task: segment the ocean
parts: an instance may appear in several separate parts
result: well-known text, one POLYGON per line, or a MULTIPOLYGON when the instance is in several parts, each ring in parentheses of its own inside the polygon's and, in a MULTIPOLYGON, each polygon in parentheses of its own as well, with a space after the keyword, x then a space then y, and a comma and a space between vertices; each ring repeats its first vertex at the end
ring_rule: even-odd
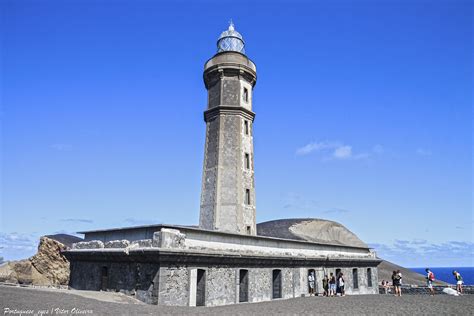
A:
MULTIPOLYGON (((460 273, 463 279, 465 285, 474 285, 474 267, 429 267, 431 271, 435 274, 435 279, 447 282, 452 284, 456 284, 452 271, 455 270, 460 273)), ((425 268, 409 268, 413 271, 421 274, 426 275, 425 268)))

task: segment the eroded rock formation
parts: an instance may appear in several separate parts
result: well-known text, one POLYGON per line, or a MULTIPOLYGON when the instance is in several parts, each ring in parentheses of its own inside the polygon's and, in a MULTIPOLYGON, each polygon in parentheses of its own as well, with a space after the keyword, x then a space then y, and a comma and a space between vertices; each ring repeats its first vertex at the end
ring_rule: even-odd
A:
MULTIPOLYGON (((53 238, 55 236, 43 236, 40 240, 37 253, 33 256, 24 260, 8 262, 0 267, 0 282, 4 282, 47 286, 58 285, 67 285, 69 280, 69 262, 60 252, 66 249, 67 245, 53 238)), ((67 236, 71 239, 81 240, 73 236, 67 236)))

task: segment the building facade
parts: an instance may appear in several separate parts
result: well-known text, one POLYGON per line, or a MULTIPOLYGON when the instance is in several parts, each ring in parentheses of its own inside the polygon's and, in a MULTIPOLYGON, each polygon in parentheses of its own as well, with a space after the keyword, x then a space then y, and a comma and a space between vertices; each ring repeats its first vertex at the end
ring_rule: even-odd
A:
POLYGON ((84 232, 84 241, 74 244, 73 248, 63 253, 71 262, 70 288, 97 291, 118 291, 131 295, 150 304, 183 306, 213 306, 299 297, 309 295, 308 275, 315 276, 315 292, 321 295, 323 275, 344 273, 347 294, 378 294, 377 266, 380 262, 373 251, 365 246, 345 245, 338 243, 308 241, 257 235, 253 157, 253 137, 252 128, 255 115, 252 111, 252 94, 256 79, 256 66, 245 55, 243 38, 231 25, 228 30, 222 33, 218 41, 218 53, 205 64, 204 80, 208 93, 208 105, 204 115, 206 126, 206 138, 199 227, 168 225, 156 225, 110 229, 84 232))

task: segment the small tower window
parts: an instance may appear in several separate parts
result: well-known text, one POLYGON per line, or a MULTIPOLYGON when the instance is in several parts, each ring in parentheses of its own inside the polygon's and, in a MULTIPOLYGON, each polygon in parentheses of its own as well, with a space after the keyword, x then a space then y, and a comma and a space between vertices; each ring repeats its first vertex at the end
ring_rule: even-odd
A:
POLYGON ((250 195, 250 191, 251 190, 247 189, 245 191, 245 203, 248 205, 252 204, 251 203, 250 195))
POLYGON ((245 153, 245 167, 246 169, 250 169, 250 155, 247 153, 245 153))
POLYGON ((246 230, 248 235, 252 234, 251 233, 251 226, 246 226, 246 230))
POLYGON ((245 134, 248 135, 249 133, 249 124, 247 120, 244 121, 244 126, 245 134))
POLYGON ((243 100, 246 102, 248 102, 248 89, 244 87, 243 92, 243 100))

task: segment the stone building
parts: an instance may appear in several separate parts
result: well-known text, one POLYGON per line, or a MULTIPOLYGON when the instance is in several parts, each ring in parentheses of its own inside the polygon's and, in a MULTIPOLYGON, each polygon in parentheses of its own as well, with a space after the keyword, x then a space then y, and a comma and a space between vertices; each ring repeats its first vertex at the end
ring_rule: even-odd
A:
POLYGON ((308 275, 313 274, 316 280, 316 293, 322 293, 322 279, 325 274, 344 272, 347 294, 378 294, 377 266, 380 261, 372 250, 362 243, 358 244, 345 243, 334 240, 295 238, 290 234, 273 233, 264 225, 258 234, 256 222, 253 152, 253 122, 255 115, 252 111, 252 95, 256 80, 256 66, 245 54, 243 37, 231 26, 221 34, 217 44, 219 50, 204 66, 204 81, 208 94, 208 106, 204 113, 206 125, 206 138, 199 227, 172 225, 153 225, 82 232, 85 236, 84 241, 75 244, 72 249, 64 253, 71 262, 70 286, 75 289, 121 291, 150 304, 189 306, 211 306, 291 298, 309 295, 308 275))

